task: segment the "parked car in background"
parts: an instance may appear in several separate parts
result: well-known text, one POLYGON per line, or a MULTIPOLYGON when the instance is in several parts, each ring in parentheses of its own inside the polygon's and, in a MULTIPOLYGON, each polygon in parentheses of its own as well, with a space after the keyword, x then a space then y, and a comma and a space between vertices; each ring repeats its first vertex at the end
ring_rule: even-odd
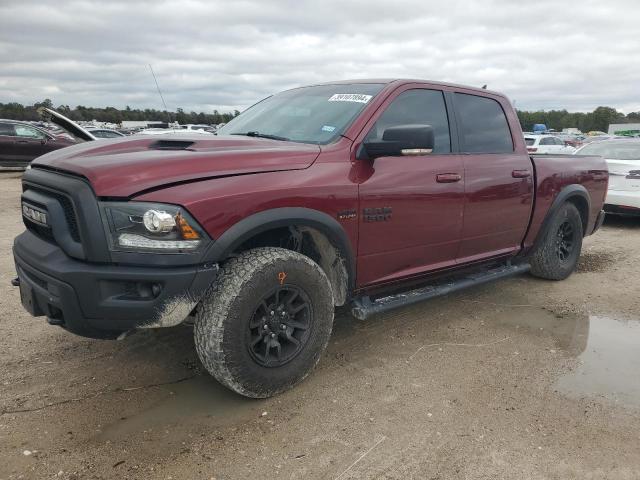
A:
POLYGON ((189 131, 190 133, 194 131, 200 131, 195 133, 199 133, 205 132, 210 133, 215 133, 217 128, 209 125, 203 124, 187 124, 185 125, 181 125, 180 127, 181 129, 189 131))
POLYGON ((542 154, 570 154, 574 153, 576 149, 570 145, 566 145, 564 141, 560 137, 553 135, 528 135, 524 137, 528 152, 542 154))
POLYGON ((557 135, 564 143, 564 144, 575 148, 579 148, 583 143, 585 136, 581 135, 567 134, 559 134, 557 135))
POLYGON ((626 215, 640 216, 640 139, 613 139, 589 143, 575 152, 579 155, 598 155, 604 157, 608 165, 609 171, 609 185, 604 208, 607 213, 626 215))
POLYGON ((213 132, 202 130, 204 129, 185 129, 180 126, 177 127, 165 128, 148 128, 137 132, 137 134, 146 135, 178 134, 189 135, 193 134, 202 135, 213 135, 213 132))
POLYGON ((109 129, 89 129, 87 130, 97 138, 118 138, 125 137, 125 135, 115 130, 109 129))
POLYGON ((33 159, 51 151, 75 144, 75 141, 71 137, 65 134, 55 135, 39 127, 23 122, 11 120, 0 120, 0 168, 7 169, 21 169, 26 167, 33 159))

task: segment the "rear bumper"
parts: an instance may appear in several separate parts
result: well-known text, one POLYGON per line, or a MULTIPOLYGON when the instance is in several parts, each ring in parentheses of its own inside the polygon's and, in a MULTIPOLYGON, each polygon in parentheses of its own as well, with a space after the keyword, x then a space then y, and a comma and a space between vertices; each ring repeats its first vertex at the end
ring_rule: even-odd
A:
POLYGON ((605 210, 608 214, 626 216, 640 216, 640 207, 634 207, 623 205, 605 204, 604 207, 605 210))
POLYGON ((211 283, 215 280, 218 268, 216 264, 194 266, 162 267, 127 266, 111 264, 96 264, 75 260, 65 254, 58 246, 45 241, 27 230, 16 238, 13 249, 15 264, 18 275, 23 305, 33 316, 47 316, 50 323, 59 325, 78 335, 96 338, 115 337, 120 333, 134 328, 172 326, 183 321, 199 301, 211 283))
POLYGON ((640 215, 640 191, 609 190, 606 197, 605 204, 605 208, 606 212, 635 215, 640 215))

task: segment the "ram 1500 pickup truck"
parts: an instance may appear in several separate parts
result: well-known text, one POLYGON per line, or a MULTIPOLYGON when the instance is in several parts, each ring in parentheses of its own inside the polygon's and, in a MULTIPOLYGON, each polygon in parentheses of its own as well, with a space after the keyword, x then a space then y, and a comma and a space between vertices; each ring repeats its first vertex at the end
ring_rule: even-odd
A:
POLYGON ((174 326, 188 319, 193 322, 196 351, 207 370, 228 388, 248 397, 266 397, 284 391, 302 380, 317 363, 330 338, 335 307, 349 303, 357 319, 451 291, 527 271, 538 277, 561 281, 576 267, 584 236, 592 234, 603 222, 602 208, 608 181, 607 166, 600 156, 528 155, 516 114, 506 96, 486 90, 419 80, 359 80, 329 83, 288 90, 257 103, 218 131, 218 135, 137 137, 80 144, 39 157, 23 177, 22 212, 27 230, 16 238, 13 249, 22 304, 30 312, 79 335, 110 339, 135 329, 174 326))

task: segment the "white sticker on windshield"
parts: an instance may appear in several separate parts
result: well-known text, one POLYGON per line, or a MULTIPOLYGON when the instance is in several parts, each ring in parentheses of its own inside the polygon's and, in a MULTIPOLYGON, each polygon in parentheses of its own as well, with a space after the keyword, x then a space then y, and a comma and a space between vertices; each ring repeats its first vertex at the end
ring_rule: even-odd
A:
POLYGON ((335 131, 336 127, 335 126, 331 126, 325 125, 321 128, 322 131, 327 132, 331 132, 335 131))
POLYGON ((327 100, 329 101, 352 102, 363 103, 365 104, 369 102, 373 95, 357 94, 348 94, 344 93, 342 94, 335 94, 327 100))

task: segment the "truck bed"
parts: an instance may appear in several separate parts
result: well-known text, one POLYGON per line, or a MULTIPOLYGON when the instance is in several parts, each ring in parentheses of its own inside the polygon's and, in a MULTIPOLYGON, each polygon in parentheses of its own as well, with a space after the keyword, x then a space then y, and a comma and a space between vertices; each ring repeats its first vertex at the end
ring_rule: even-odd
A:
POLYGON ((605 199, 608 183, 608 170, 605 160, 600 156, 563 154, 559 155, 541 154, 530 154, 530 159, 534 170, 535 182, 535 200, 529 228, 523 243, 525 250, 531 248, 535 240, 544 220, 559 192, 568 185, 576 185, 584 187, 590 199, 586 209, 587 217, 585 235, 589 235, 593 232, 597 218, 605 199))

